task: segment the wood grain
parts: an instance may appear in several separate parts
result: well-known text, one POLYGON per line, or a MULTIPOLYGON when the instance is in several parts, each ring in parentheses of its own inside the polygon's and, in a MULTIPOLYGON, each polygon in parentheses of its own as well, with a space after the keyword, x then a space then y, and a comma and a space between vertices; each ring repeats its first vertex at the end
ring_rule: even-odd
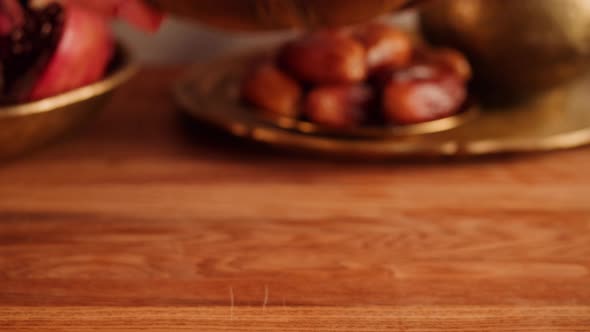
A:
POLYGON ((496 307, 386 307, 374 307, 243 307, 235 308, 225 307, 165 308, 159 307, 129 308, 107 307, 63 308, 36 308, 24 307, 4 309, 0 308, 0 315, 11 315, 9 321, 0 321, 0 327, 16 331, 42 330, 63 331, 146 331, 150 332, 173 331, 196 331, 195 326, 204 331, 300 331, 304 330, 323 331, 404 331, 408 332, 439 331, 444 325, 444 331, 463 332, 489 332, 588 331, 590 307, 524 307, 518 308, 496 307))
POLYGON ((81 135, 27 157, 0 166, 0 330, 105 331, 251 330, 444 331, 590 331, 590 177, 585 166, 590 164, 590 150, 584 149, 552 154, 501 157, 470 160, 402 160, 388 163, 327 160, 277 151, 232 139, 205 127, 187 124, 174 108, 167 90, 178 70, 149 69, 118 93, 102 115, 81 135))

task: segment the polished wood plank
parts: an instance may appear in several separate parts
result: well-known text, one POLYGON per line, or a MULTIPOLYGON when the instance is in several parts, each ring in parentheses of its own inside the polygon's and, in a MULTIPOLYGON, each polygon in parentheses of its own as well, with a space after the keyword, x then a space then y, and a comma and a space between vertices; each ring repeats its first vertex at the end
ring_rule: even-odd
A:
POLYGON ((398 160, 390 162, 333 160, 279 151, 234 139, 199 124, 188 124, 172 104, 169 88, 179 70, 162 68, 146 70, 118 93, 102 114, 78 136, 24 158, 0 165, 0 330, 99 331, 265 330, 428 331, 590 331, 590 205, 590 150, 584 149, 548 154, 469 159, 398 160))
POLYGON ((11 317, 0 322, 0 328, 6 328, 12 331, 27 331, 33 329, 48 331, 105 331, 114 332, 135 330, 153 332, 176 331, 195 331, 197 325, 201 331, 300 331, 304 330, 323 331, 390 331, 423 332, 439 331, 444 326, 444 331, 461 332, 529 332, 551 331, 586 332, 590 323, 590 307, 525 307, 517 308, 495 307, 409 307, 403 308, 389 307, 284 307, 243 307, 149 308, 136 309, 104 307, 66 308, 0 308, 0 316, 5 315, 11 317))

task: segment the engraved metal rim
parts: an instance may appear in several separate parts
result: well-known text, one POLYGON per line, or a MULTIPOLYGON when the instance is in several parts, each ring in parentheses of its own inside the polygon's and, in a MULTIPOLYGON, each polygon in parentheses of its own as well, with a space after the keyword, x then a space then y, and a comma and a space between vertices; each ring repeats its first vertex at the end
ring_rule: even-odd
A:
POLYGON ((321 154, 356 157, 391 158, 409 156, 477 156, 493 154, 560 150, 574 148, 589 144, 590 140, 590 129, 582 129, 567 133, 545 137, 540 139, 490 140, 484 140, 469 142, 461 142, 453 140, 412 140, 410 136, 408 141, 377 140, 360 139, 350 140, 333 137, 314 136, 286 130, 260 122, 256 123, 250 123, 239 119, 229 120, 223 116, 215 113, 200 112, 197 105, 192 105, 185 94, 180 93, 178 88, 175 92, 176 100, 182 108, 196 120, 202 121, 226 131, 235 136, 274 146, 321 154))
POLYGON ((139 70, 139 66, 132 56, 130 51, 124 46, 119 43, 116 50, 121 53, 122 62, 114 71, 100 81, 54 96, 31 102, 8 106, 4 107, 0 107, 0 119, 7 118, 19 117, 47 112, 96 97, 114 89, 130 79, 139 70))
POLYGON ((461 111, 454 115, 430 121, 415 124, 405 125, 381 126, 360 126, 355 128, 343 129, 330 128, 307 121, 286 117, 268 115, 261 112, 256 112, 256 109, 250 109, 244 108, 244 112, 250 112, 262 120, 280 128, 294 131, 310 135, 330 136, 348 138, 380 138, 387 137, 421 135, 449 130, 465 124, 477 118, 480 113, 478 105, 471 99, 461 107, 461 111))

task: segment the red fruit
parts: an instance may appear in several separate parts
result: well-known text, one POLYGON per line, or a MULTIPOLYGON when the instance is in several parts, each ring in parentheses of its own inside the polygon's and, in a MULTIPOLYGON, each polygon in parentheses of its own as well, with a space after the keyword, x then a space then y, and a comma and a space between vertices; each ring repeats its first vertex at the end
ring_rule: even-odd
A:
POLYGON ((10 16, 5 15, 5 13, 0 12, 0 35, 5 35, 9 33, 12 29, 13 24, 9 17, 10 16))
POLYGON ((0 0, 0 35, 7 34, 11 32, 14 27, 22 24, 24 19, 24 15, 21 7, 17 0, 0 0))
POLYGON ((459 51, 449 48, 439 48, 437 49, 426 49, 421 51, 417 56, 419 60, 427 63, 444 67, 454 72, 466 81, 471 79, 473 74, 471 65, 465 56, 459 51))
POLYGON ((41 72, 45 67, 53 53, 62 34, 63 20, 63 10, 59 5, 53 4, 38 10, 32 10, 28 8, 23 8, 11 0, 2 0, 1 12, 9 23, 9 30, 0 35, 0 75, 3 83, 0 89, 0 103, 7 104, 22 102, 28 100, 32 89, 41 72))
POLYGON ((342 31, 336 30, 326 30, 314 33, 285 45, 280 52, 279 61, 289 73, 298 79, 307 83, 320 84, 339 84, 356 83, 365 79, 367 75, 366 54, 363 46, 357 41, 342 31))
POLYGON ((302 95, 302 89, 296 81, 281 71, 273 64, 266 63, 261 65, 254 70, 247 76, 242 85, 241 95, 244 100, 249 103, 260 108, 261 111, 276 115, 292 117, 297 117, 299 112, 298 105, 302 95))
POLYGON ((370 106, 374 96, 371 88, 363 85, 336 85, 319 87, 311 91, 306 99, 304 111, 306 115, 312 122, 329 127, 336 128, 349 128, 358 126, 367 120, 370 106))
POLYGON ((411 38, 405 32, 390 26, 383 24, 371 24, 361 28, 356 34, 358 40, 365 46, 367 53, 367 64, 371 73, 383 68, 402 68, 410 64, 412 58, 413 48, 411 38))
POLYGON ((439 68, 420 65, 401 72, 385 85, 383 93, 383 112, 386 119, 390 122, 400 124, 414 124, 443 118, 457 113, 466 100, 467 92, 463 79, 455 73, 439 68))
POLYGON ((55 50, 46 66, 32 88, 29 99, 34 100, 59 94, 94 82, 102 78, 112 57, 114 49, 114 41, 107 21, 102 17, 81 7, 69 4, 64 10, 64 24, 61 36, 55 50))

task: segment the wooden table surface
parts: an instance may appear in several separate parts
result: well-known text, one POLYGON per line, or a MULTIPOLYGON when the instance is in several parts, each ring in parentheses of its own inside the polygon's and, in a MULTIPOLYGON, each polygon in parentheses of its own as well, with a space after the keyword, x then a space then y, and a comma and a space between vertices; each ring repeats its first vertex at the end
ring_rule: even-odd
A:
POLYGON ((185 125, 171 101, 168 88, 178 70, 148 69, 117 93, 103 114, 78 137, 0 166, 0 330, 5 331, 301 331, 590 331, 590 149, 581 149, 557 153, 455 161, 449 160, 374 162, 331 161, 276 151, 230 138, 203 127, 185 125))

